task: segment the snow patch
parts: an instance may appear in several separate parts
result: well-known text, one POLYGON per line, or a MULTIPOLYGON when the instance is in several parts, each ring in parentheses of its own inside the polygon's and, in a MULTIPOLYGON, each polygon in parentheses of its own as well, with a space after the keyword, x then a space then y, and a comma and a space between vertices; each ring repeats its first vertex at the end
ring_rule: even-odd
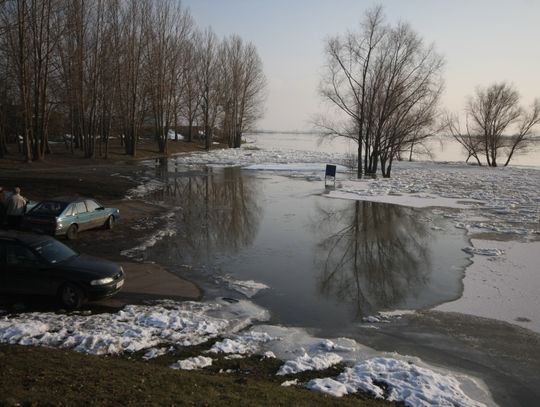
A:
POLYGON ((183 346, 197 345, 215 337, 228 335, 246 327, 257 320, 262 321, 267 320, 269 316, 267 311, 253 304, 241 301, 233 304, 218 301, 210 303, 161 301, 158 305, 148 306, 129 305, 119 312, 112 314, 98 314, 89 316, 46 313, 31 313, 0 317, 0 342, 4 343, 65 348, 89 354, 117 354, 127 352, 134 352, 154 347, 159 344, 166 343, 183 346))
POLYGON ((282 365, 276 374, 279 375, 287 375, 296 374, 304 371, 319 370, 324 370, 332 366, 341 362, 343 358, 335 353, 329 353, 323 353, 312 356, 308 355, 307 353, 292 360, 286 361, 284 365, 282 365))
POLYGON ((244 332, 238 335, 233 339, 227 338, 219 342, 216 342, 212 347, 209 352, 216 353, 236 354, 247 355, 256 353, 260 348, 261 344, 274 340, 275 339, 265 332, 259 332, 247 331, 249 332, 244 332))
POLYGON ((169 367, 173 369, 192 370, 196 370, 204 368, 212 365, 213 361, 210 357, 199 356, 197 357, 193 357, 183 360, 179 360, 175 363, 169 366, 169 367))
POLYGON ((345 385, 331 378, 324 378, 320 379, 314 379, 307 383, 306 388, 310 389, 310 390, 322 392, 336 397, 341 397, 349 393, 345 385))
POLYGON ((298 379, 295 379, 291 380, 285 381, 280 384, 280 386, 284 387, 288 387, 296 385, 298 385, 298 379))
MULTIPOLYGON (((480 407, 486 405, 468 397, 462 389, 462 384, 455 375, 447 374, 442 374, 408 361, 384 357, 377 357, 360 362, 349 368, 337 377, 336 381, 344 385, 346 389, 345 394, 355 393, 359 391, 367 392, 379 398, 384 398, 390 401, 402 402, 409 406, 438 406, 445 405, 452 406, 456 405, 480 407)), ((344 389, 335 385, 329 387, 329 392, 337 388, 344 389)), ((325 387, 320 385, 319 391, 324 391, 325 387)))

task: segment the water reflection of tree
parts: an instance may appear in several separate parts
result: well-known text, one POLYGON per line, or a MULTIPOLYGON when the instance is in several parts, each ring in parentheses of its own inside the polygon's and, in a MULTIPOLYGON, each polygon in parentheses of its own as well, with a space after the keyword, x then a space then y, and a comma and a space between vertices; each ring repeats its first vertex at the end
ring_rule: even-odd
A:
POLYGON ((174 255, 171 251, 175 252, 177 259, 185 261, 202 260, 218 253, 230 253, 250 244, 257 234, 262 211, 257 202, 259 193, 258 185, 253 177, 243 176, 239 167, 229 167, 215 169, 208 167, 195 171, 182 170, 170 164, 156 167, 156 177, 164 184, 164 188, 156 192, 153 196, 156 201, 163 201, 178 208, 175 214, 177 233, 174 239, 169 239, 168 256, 174 255))
POLYGON ((378 310, 404 305, 405 300, 415 296, 420 291, 427 281, 430 268, 429 254, 426 245, 429 233, 424 224, 418 221, 418 211, 411 208, 360 201, 356 201, 343 210, 337 211, 318 208, 321 220, 316 227, 324 236, 318 246, 320 269, 319 289, 323 295, 352 303, 355 308, 357 317, 366 315, 378 310))

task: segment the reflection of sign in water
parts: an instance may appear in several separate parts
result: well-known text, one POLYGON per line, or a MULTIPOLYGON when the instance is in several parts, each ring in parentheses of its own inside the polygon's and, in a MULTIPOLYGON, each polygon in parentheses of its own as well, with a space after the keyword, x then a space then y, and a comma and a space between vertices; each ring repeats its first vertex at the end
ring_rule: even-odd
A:
POLYGON ((322 294, 352 303, 358 316, 367 315, 380 310, 413 305, 429 279, 431 265, 427 242, 430 236, 426 225, 417 221, 418 213, 415 209, 363 201, 356 201, 344 210, 338 211, 319 209, 321 222, 317 230, 324 235, 318 246, 320 268, 319 289, 322 294))

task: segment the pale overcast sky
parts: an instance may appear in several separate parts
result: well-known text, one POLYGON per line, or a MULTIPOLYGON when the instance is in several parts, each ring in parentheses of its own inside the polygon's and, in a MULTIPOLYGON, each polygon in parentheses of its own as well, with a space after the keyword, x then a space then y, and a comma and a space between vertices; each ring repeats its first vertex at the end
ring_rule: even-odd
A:
POLYGON ((429 43, 434 43, 438 52, 446 57, 444 106, 452 110, 459 110, 477 85, 485 86, 496 81, 509 81, 517 87, 525 104, 530 104, 535 97, 540 97, 540 0, 385 0, 380 2, 353 0, 182 0, 183 5, 189 7, 200 29, 210 25, 220 37, 234 33, 255 44, 262 59, 268 82, 268 96, 265 116, 256 127, 271 130, 299 130, 311 128, 311 119, 317 113, 323 111, 317 89, 324 58, 324 38, 357 28, 366 10, 381 3, 389 22, 406 21, 429 43))

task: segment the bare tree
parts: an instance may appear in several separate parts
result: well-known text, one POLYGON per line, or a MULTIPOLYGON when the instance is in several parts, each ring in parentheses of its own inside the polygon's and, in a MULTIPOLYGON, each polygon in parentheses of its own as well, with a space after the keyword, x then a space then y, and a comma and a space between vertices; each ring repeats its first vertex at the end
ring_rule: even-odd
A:
POLYGON ((198 85, 201 98, 200 110, 201 120, 204 130, 205 144, 205 149, 210 150, 212 145, 213 137, 213 133, 217 118, 220 111, 220 102, 221 84, 218 78, 218 40, 216 35, 211 29, 207 28, 203 33, 201 39, 199 53, 200 63, 197 78, 198 85))
POLYGON ((120 10, 119 23, 116 27, 115 34, 118 38, 114 41, 119 45, 115 67, 116 68, 117 86, 115 105, 115 110, 122 123, 124 147, 127 154, 135 156, 138 142, 145 115, 145 105, 143 76, 144 58, 147 42, 147 19, 149 15, 150 1, 146 0, 132 1, 124 3, 120 10))
POLYGON ((526 149, 535 139, 535 130, 540 122, 540 100, 536 99, 528 110, 519 105, 520 97, 518 91, 512 86, 504 82, 490 85, 486 88, 478 87, 473 96, 469 98, 465 111, 465 130, 461 131, 460 119, 457 115, 446 117, 446 127, 454 137, 466 150, 469 158, 474 157, 481 166, 480 156, 484 157, 488 166, 494 167, 498 166, 501 156, 504 161, 504 166, 508 165, 515 154, 526 149))
POLYGON ((492 85, 486 88, 477 88, 474 96, 469 99, 466 110, 471 119, 472 131, 482 138, 482 146, 488 166, 496 167, 498 155, 501 150, 508 150, 505 166, 509 163, 514 153, 525 145, 535 125, 539 123, 540 117, 539 101, 537 100, 528 114, 519 105, 519 92, 506 82, 492 85), (505 133, 514 130, 514 135, 505 133), (517 127, 512 130, 512 126, 517 127))
POLYGON ((468 124, 468 120, 466 120, 466 125, 464 130, 462 129, 458 115, 447 114, 444 120, 444 126, 447 132, 464 148, 467 153, 466 163, 472 156, 480 167, 482 164, 480 157, 482 153, 482 139, 480 136, 471 134, 468 124))
POLYGON ((180 96, 179 101, 180 105, 179 110, 180 115, 187 123, 187 130, 186 141, 191 142, 193 139, 194 124, 196 120, 202 100, 202 95, 199 89, 198 75, 201 70, 201 58, 199 57, 201 50, 199 46, 201 39, 201 33, 198 31, 194 31, 188 41, 183 56, 183 62, 182 79, 184 86, 184 92, 180 96))
POLYGON ((147 23, 147 30, 148 39, 145 66, 145 82, 147 89, 148 100, 153 119, 154 135, 158 143, 160 153, 167 153, 168 131, 176 121, 178 102, 178 98, 183 92, 182 58, 187 46, 188 41, 193 25, 193 21, 189 12, 181 7, 179 3, 174 3, 169 0, 159 0, 152 3, 150 14, 147 23))
POLYGON ((318 122, 328 136, 341 136, 350 138, 358 144, 358 177, 362 177, 362 168, 366 174, 375 174, 380 164, 384 177, 390 176, 392 160, 399 152, 414 141, 433 135, 433 127, 443 83, 441 73, 444 61, 432 47, 425 46, 422 40, 408 24, 400 23, 393 27, 384 22, 381 6, 368 11, 359 32, 349 32, 346 36, 330 38, 326 46, 327 63, 319 92, 341 118, 333 123, 325 119, 318 122))
POLYGON ((222 93, 223 119, 223 131, 230 147, 239 148, 243 132, 258 119, 262 116, 262 108, 266 83, 261 60, 254 45, 250 43, 244 44, 243 40, 237 35, 233 35, 223 41, 220 52, 220 63, 221 73, 220 77, 224 85, 222 93))

